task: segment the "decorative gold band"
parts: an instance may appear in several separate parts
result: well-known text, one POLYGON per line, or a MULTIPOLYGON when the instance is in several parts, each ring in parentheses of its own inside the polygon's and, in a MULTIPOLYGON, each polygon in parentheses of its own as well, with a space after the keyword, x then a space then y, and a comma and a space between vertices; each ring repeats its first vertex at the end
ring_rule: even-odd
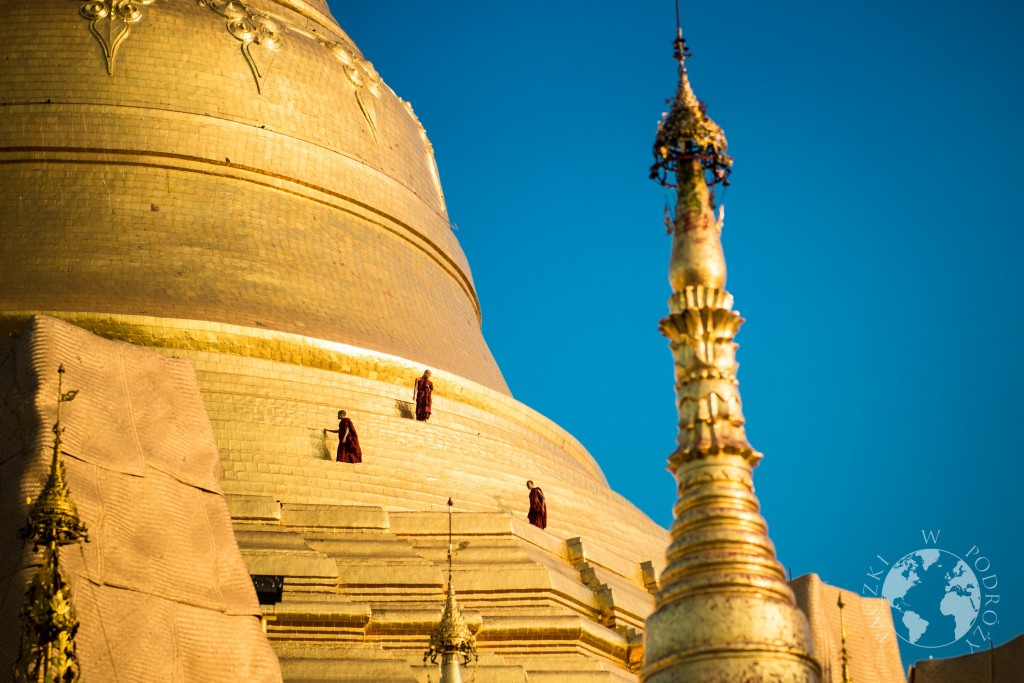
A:
MULTIPOLYGON (((0 337, 15 333, 34 315, 48 315, 68 322, 105 338, 148 347, 215 353, 266 360, 331 371, 408 387, 423 370, 422 363, 346 344, 267 329, 261 329, 216 322, 152 316, 60 311, 8 311, 0 313, 0 337)), ((500 415, 558 445, 589 473, 601 482, 606 480, 598 464, 582 445, 555 423, 509 396, 441 369, 432 369, 435 390, 450 400, 500 415)))

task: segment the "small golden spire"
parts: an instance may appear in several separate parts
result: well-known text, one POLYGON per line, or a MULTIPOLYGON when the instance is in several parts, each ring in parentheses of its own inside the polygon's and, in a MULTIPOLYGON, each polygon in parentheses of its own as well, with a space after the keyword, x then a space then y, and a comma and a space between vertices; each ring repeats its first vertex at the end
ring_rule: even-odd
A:
POLYGON ((842 683, 852 683, 852 679, 849 668, 849 658, 846 643, 846 636, 847 634, 845 626, 844 613, 845 602, 844 604, 841 591, 839 595, 837 603, 840 615, 841 633, 841 648, 842 670, 842 683))
POLYGON ((441 674, 440 683, 462 683, 461 669, 459 659, 467 666, 478 658, 476 647, 475 638, 469 628, 457 603, 453 581, 452 512, 453 501, 449 497, 448 502, 448 580, 445 607, 440 621, 431 634, 429 648, 424 655, 424 662, 437 663, 437 658, 441 657, 441 674))
POLYGON ((87 540, 87 529, 80 519, 75 505, 71 499, 61 452, 62 435, 64 428, 61 423, 61 403, 72 401, 78 394, 77 390, 63 392, 62 380, 65 371, 62 364, 58 369, 58 396, 56 421, 52 429, 55 435, 52 450, 51 468, 47 479, 29 514, 26 525, 21 529, 20 534, 23 539, 33 542, 35 549, 55 543, 59 546, 87 540))
POLYGON ((48 477, 28 516, 27 522, 20 532, 22 538, 32 543, 35 550, 43 548, 42 563, 26 591, 26 602, 20 611, 21 633, 18 657, 14 666, 14 679, 19 683, 55 682, 74 683, 79 677, 75 638, 78 628, 77 618, 72 604, 70 587, 59 566, 59 547, 87 540, 87 531, 70 496, 61 449, 61 438, 64 428, 61 423, 61 404, 73 400, 79 391, 64 392, 62 383, 64 371, 62 364, 58 370, 57 416, 53 428, 54 435, 53 453, 48 477))

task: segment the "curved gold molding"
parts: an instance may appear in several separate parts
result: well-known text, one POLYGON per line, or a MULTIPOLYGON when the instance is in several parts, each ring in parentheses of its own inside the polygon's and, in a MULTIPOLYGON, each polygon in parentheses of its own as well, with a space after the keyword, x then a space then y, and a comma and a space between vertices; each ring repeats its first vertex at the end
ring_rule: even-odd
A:
POLYGON ((469 275, 432 239, 403 220, 383 212, 370 205, 326 187, 293 177, 237 163, 168 152, 112 149, 26 146, 22 147, 0 147, 0 153, 25 153, 40 154, 40 157, 0 159, 0 164, 59 162, 74 164, 116 164, 126 166, 139 166, 216 175, 259 185, 323 204, 358 217, 401 238, 428 256, 453 278, 469 299, 479 323, 483 318, 478 297, 469 275), (78 158, 65 156, 50 156, 62 153, 128 157, 173 159, 193 163, 243 171, 242 175, 222 171, 204 171, 184 165, 146 161, 78 158), (353 211, 351 207, 284 187, 276 183, 260 179, 259 176, 300 186, 359 208, 374 215, 370 216, 353 211))
MULTIPOLYGON (((378 381, 391 381, 397 385, 411 386, 413 379, 422 373, 423 363, 346 344, 272 330, 255 328, 217 322, 125 314, 34 310, 0 312, 0 337, 15 333, 34 315, 46 315, 63 320, 105 338, 143 346, 185 351, 207 352, 272 361, 341 373, 378 381)), ((450 400, 500 415, 558 447, 598 481, 607 485, 607 480, 596 461, 574 437, 551 420, 508 395, 442 369, 435 369, 432 375, 436 391, 450 400)))
POLYGON ((140 21, 142 17, 142 6, 152 4, 155 0, 87 0, 80 6, 80 15, 89 22, 89 30, 96 39, 102 50, 108 75, 113 75, 116 56, 121 45, 130 33, 132 25, 140 21))
POLYGON ((237 0, 198 0, 198 5, 207 7, 213 12, 226 19, 226 29, 231 36, 241 42, 241 51, 255 80, 258 93, 262 93, 263 83, 275 61, 276 53, 282 47, 284 29, 266 13, 237 0))
POLYGON ((410 102, 403 99, 392 91, 398 101, 402 104, 417 128, 424 146, 427 157, 428 166, 433 180, 442 211, 446 211, 446 204, 440 180, 439 173, 433 146, 428 137, 426 131, 415 112, 410 102))
POLYGON ((374 142, 379 144, 378 121, 378 103, 381 97, 382 80, 370 62, 363 57, 350 42, 330 40, 298 26, 284 18, 255 7, 240 0, 197 0, 199 5, 207 7, 216 14, 227 20, 225 27, 230 35, 241 42, 241 51, 254 77, 258 92, 262 94, 264 81, 273 65, 277 52, 284 46, 284 34, 289 31, 302 36, 323 46, 339 61, 361 112, 365 119, 374 142))
POLYGON ((341 64, 349 84, 353 90, 356 101, 367 123, 372 136, 375 143, 379 143, 378 122, 378 104, 381 98, 383 81, 378 73, 370 62, 344 44, 317 38, 318 42, 326 48, 341 64))

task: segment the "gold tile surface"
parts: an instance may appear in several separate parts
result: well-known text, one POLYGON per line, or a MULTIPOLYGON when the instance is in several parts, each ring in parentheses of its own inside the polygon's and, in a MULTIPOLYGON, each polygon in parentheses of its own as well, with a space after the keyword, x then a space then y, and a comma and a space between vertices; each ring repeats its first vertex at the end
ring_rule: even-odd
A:
POLYGON ((848 653, 849 679, 853 681, 869 681, 873 683, 905 683, 906 675, 901 659, 889 603, 884 598, 869 598, 825 584, 817 574, 808 574, 790 581, 798 606, 807 615, 813 640, 815 658, 822 664, 822 680, 828 683, 843 683, 841 650, 843 642, 841 623, 837 602, 840 592, 844 603, 843 618, 846 629, 846 645, 848 653))

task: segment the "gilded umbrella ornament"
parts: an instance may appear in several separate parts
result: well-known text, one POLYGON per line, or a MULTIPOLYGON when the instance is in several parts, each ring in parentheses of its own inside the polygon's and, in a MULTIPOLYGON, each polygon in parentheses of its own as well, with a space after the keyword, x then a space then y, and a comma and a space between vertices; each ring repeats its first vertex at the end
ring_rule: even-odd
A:
POLYGON ((468 665, 478 658, 475 639, 468 626, 457 603, 453 583, 452 563, 453 559, 452 538, 452 501, 449 497, 448 504, 449 537, 448 552, 448 580, 445 607, 440 621, 430 636, 429 648, 424 655, 424 662, 436 663, 441 659, 441 672, 440 683, 462 683, 461 665, 468 665))
POLYGON ((76 654, 75 639, 78 623, 71 599, 71 589, 59 565, 59 547, 88 540, 86 527, 79 517, 77 509, 70 497, 61 450, 61 403, 73 401, 78 391, 63 392, 63 365, 58 370, 57 418, 53 427, 54 439, 50 471, 43 488, 31 507, 26 525, 20 531, 21 537, 32 544, 35 551, 42 549, 41 563, 26 592, 26 602, 20 611, 21 633, 18 656, 13 673, 17 683, 73 683, 79 679, 79 665, 76 654))

